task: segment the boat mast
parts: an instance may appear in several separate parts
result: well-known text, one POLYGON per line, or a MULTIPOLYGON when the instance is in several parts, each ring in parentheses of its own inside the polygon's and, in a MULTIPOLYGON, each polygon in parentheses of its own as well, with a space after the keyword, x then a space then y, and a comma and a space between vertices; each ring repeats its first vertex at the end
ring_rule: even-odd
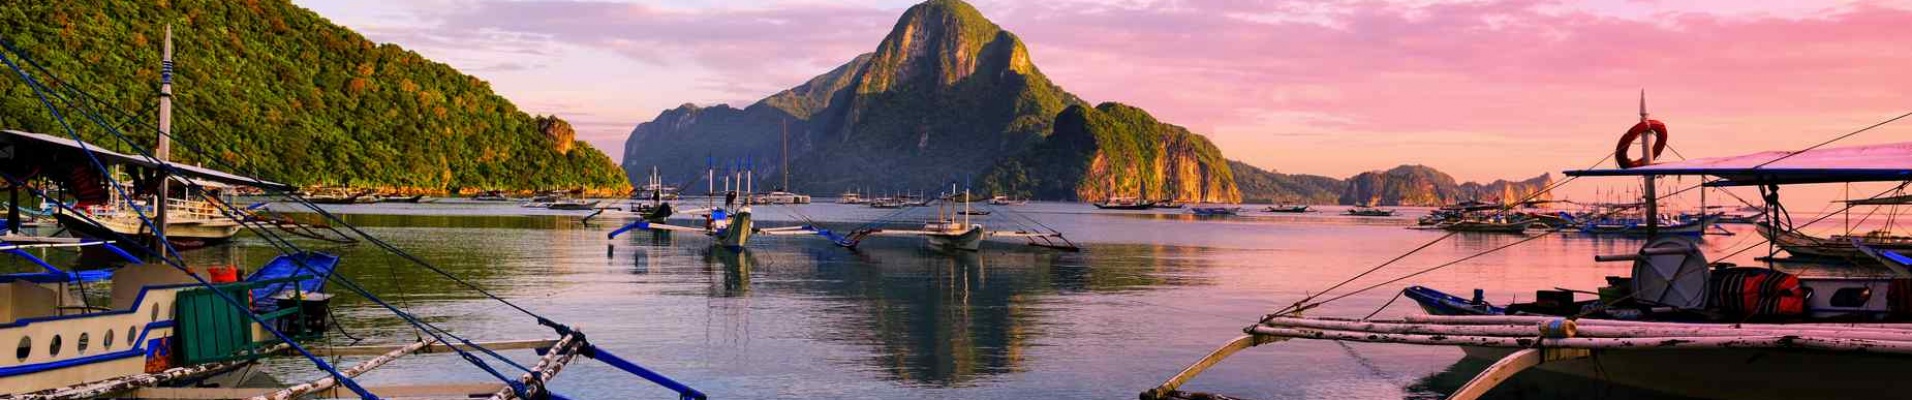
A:
MULTIPOLYGON (((1646 219, 1647 236, 1650 240, 1657 235, 1659 224, 1657 212, 1656 175, 1644 175, 1644 208, 1646 219)), ((1650 166, 1653 162, 1652 141, 1656 132, 1649 131, 1641 135, 1641 144, 1643 151, 1642 166, 1650 166)), ((1646 109, 1646 101, 1643 89, 1640 98, 1640 115, 1642 124, 1649 124, 1649 114, 1646 109)))
POLYGON ((788 160, 788 146, 787 119, 780 119, 782 131, 782 174, 782 191, 794 193, 791 189, 788 178, 790 174, 788 160))
POLYGON ((170 146, 172 99, 172 79, 173 61, 172 30, 169 24, 166 28, 163 44, 160 97, 158 108, 158 136, 155 157, 160 164, 157 197, 154 207, 156 216, 151 227, 155 242, 152 247, 157 250, 157 254, 162 258, 166 257, 166 250, 164 228, 167 222, 167 204, 170 182, 165 168, 169 158, 170 146))

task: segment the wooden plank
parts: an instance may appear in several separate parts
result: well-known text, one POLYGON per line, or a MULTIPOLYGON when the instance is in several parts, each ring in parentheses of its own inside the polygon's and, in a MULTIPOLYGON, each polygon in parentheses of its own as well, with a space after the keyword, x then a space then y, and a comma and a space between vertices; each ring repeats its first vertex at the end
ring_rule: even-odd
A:
POLYGON ((1256 346, 1287 339, 1255 335, 1244 335, 1231 340, 1169 379, 1160 385, 1141 394, 1141 399, 1161 399, 1175 397, 1177 390, 1181 385, 1235 353, 1256 346))
MULTIPOLYGON (((380 355, 411 345, 409 344, 395 344, 391 345, 380 345, 325 347, 307 349, 316 356, 324 357, 337 356, 371 356, 380 355)), ((554 347, 556 340, 550 339, 536 339, 528 340, 474 342, 480 346, 493 350, 533 349, 554 347)), ((418 351, 419 354, 442 353, 451 352, 452 345, 447 345, 443 343, 434 343, 429 346, 418 351)), ((474 350, 471 346, 456 344, 457 348, 468 351, 474 350)))
MULTIPOLYGON (((467 383, 463 384, 435 384, 368 386, 365 388, 383 397, 394 398, 438 397, 445 398, 468 398, 474 395, 483 395, 493 393, 505 386, 500 383, 467 383)), ((129 398, 155 400, 195 400, 247 398, 270 394, 275 388, 143 388, 129 394, 129 398)), ((350 399, 358 398, 355 394, 347 390, 332 389, 315 393, 315 397, 350 399)))

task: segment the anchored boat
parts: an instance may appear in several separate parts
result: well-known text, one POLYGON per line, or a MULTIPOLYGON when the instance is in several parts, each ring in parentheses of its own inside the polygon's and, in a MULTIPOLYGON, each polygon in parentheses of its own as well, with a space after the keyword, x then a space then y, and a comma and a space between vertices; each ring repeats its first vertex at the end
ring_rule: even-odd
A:
MULTIPOLYGON (((1520 371, 1534 368, 1685 396, 1735 399, 1866 398, 1900 392, 1898 371, 1912 361, 1912 305, 1899 299, 1912 298, 1911 258, 1898 251, 1875 252, 1887 265, 1868 274, 1814 275, 1804 271, 1741 267, 1709 260, 1692 238, 1655 235, 1658 221, 1649 221, 1644 230, 1655 238, 1632 254, 1595 255, 1593 262, 1632 262, 1631 275, 1610 277, 1594 299, 1577 299, 1580 290, 1539 290, 1531 303, 1490 305, 1479 290, 1469 299, 1414 285, 1401 293, 1419 304, 1427 315, 1396 318, 1301 316, 1302 312, 1353 293, 1323 298, 1313 294, 1256 322, 1238 337, 1141 396, 1146 399, 1203 397, 1179 390, 1184 383, 1234 353, 1252 347, 1298 339, 1453 346, 1471 357, 1499 360, 1451 395, 1451 399, 1475 399, 1520 371)), ((1720 178, 1710 186, 1759 186, 1768 192, 1768 223, 1785 216, 1776 188, 1792 184, 1912 180, 1912 142, 1789 152, 1775 152, 1654 164, 1651 156, 1664 148, 1665 125, 1646 118, 1643 102, 1642 119, 1621 142, 1621 169, 1566 171, 1567 176, 1640 176, 1648 180, 1644 215, 1655 215, 1654 177, 1664 175, 1701 175, 1720 178), (1637 161, 1625 156, 1631 141, 1660 142, 1637 161)), ((1434 270, 1435 266, 1388 282, 1396 282, 1434 270)), ((1380 287, 1385 283, 1358 289, 1354 293, 1380 287)))

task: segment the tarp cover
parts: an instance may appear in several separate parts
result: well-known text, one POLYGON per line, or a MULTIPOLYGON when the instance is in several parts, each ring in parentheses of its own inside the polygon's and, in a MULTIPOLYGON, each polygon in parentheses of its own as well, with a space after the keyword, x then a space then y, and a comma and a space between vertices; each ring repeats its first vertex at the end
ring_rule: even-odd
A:
POLYGON ((1697 159, 1661 163, 1629 169, 1571 170, 1563 172, 1569 176, 1708 175, 1723 178, 1716 186, 1884 181, 1899 181, 1912 180, 1912 142, 1818 149, 1804 152, 1774 151, 1735 156, 1697 159))
MULTIPOLYGON (((146 157, 129 155, 106 150, 96 144, 88 143, 84 148, 74 139, 43 134, 11 130, 0 130, 0 160, 13 160, 37 153, 50 151, 59 152, 70 152, 83 155, 85 151, 90 151, 101 159, 102 163, 130 165, 143 168, 156 169, 158 164, 146 157)), ((194 179, 218 182, 233 185, 258 187, 262 189, 277 190, 288 190, 293 189, 286 185, 211 169, 176 163, 170 165, 182 174, 194 179)))

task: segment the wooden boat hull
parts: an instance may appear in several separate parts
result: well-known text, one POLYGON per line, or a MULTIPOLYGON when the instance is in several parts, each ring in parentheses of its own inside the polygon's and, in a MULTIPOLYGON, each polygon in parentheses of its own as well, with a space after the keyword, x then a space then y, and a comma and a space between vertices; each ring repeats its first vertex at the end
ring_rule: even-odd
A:
POLYGON ((750 211, 740 211, 727 217, 729 221, 729 225, 717 232, 714 232, 720 245, 732 249, 742 249, 748 242, 754 229, 754 224, 750 211))
POLYGON ((980 226, 972 226, 970 229, 959 234, 942 234, 925 236, 930 246, 940 249, 948 250, 979 251, 985 232, 980 226))
POLYGON ((1110 210, 1146 210, 1154 208, 1152 205, 1146 204, 1116 204, 1096 203, 1093 205, 1099 209, 1110 210))
MULTIPOLYGON (((1738 399, 1875 398, 1903 392, 1903 369, 1912 357, 1872 354, 1759 349, 1717 349, 1713 350, 1597 350, 1592 358, 1552 361, 1537 365, 1537 370, 1657 392, 1700 398, 1738 399)), ((1512 353, 1515 349, 1462 346, 1465 356, 1487 360, 1498 360, 1512 353)))
MULTIPOLYGON (((183 222, 168 222, 166 232, 168 242, 178 249, 192 249, 222 244, 229 241, 242 228, 238 223, 229 221, 181 221, 183 222)), ((112 218, 95 218, 96 224, 75 216, 62 213, 54 217, 75 237, 112 240, 122 236, 146 240, 152 237, 139 227, 139 222, 112 218)))
MULTIPOLYGON (((53 317, 16 321, 0 326, 0 342, 7 343, 9 348, 27 338, 30 342, 28 357, 17 360, 11 352, 6 357, 8 362, 0 365, 0 396, 52 389, 113 377, 136 375, 145 372, 149 350, 159 343, 170 341, 174 330, 170 312, 178 292, 192 286, 175 286, 163 288, 147 288, 138 293, 136 307, 124 310, 91 314, 83 316, 53 317), (57 355, 49 351, 56 336, 60 337, 60 350, 57 355), (86 334, 86 341, 81 340, 81 334, 86 334), (83 352, 81 343, 87 343, 83 352)), ((24 304, 10 304, 9 307, 22 307, 24 304)))

